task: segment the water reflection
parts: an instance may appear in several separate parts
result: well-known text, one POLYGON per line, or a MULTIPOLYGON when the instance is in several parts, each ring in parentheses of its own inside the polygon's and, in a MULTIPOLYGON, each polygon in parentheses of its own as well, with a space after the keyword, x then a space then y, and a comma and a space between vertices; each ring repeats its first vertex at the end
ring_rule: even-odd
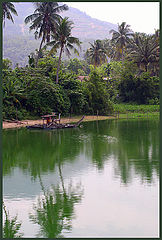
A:
POLYGON ((62 233, 66 230, 66 231, 70 231, 72 228, 72 220, 75 216, 74 211, 74 205, 80 202, 83 194, 82 188, 80 184, 75 186, 71 183, 65 186, 64 182, 60 162, 58 166, 61 183, 61 186, 57 185, 57 186, 53 185, 49 190, 45 190, 40 174, 39 179, 43 194, 38 198, 37 202, 34 206, 34 214, 30 214, 30 219, 35 223, 40 225, 40 233, 36 236, 39 237, 56 238, 60 238, 64 237, 62 233))
POLYGON ((19 231, 21 227, 21 222, 18 222, 18 218, 17 216, 11 217, 8 210, 7 210, 5 205, 3 201, 4 222, 3 223, 3 238, 7 238, 10 239, 15 238, 19 238, 23 236, 23 233, 19 233, 21 232, 19 231))
MULTIPOLYGON (((159 176, 159 144, 158 121, 147 121, 143 120, 139 121, 118 121, 112 120, 110 121, 104 121, 85 123, 84 124, 82 129, 72 129, 47 132, 40 131, 36 132, 29 131, 25 129, 17 130, 4 131, 3 138, 3 171, 4 175, 10 174, 13 168, 17 167, 21 168, 24 172, 29 172, 32 178, 35 179, 40 174, 54 171, 60 159, 62 164, 69 162, 72 164, 77 160, 78 156, 84 155, 86 159, 91 159, 92 162, 101 172, 104 168, 105 163, 113 159, 114 171, 114 175, 121 178, 121 181, 125 184, 129 183, 135 176, 146 182, 151 183, 154 175, 159 176)), ((79 169, 82 166, 78 166, 79 169)))
POLYGON ((158 236, 158 188, 159 166, 159 125, 158 121, 145 120, 121 121, 112 120, 108 121, 103 121, 83 123, 83 128, 79 129, 65 129, 53 131, 31 131, 24 129, 3 131, 3 150, 4 200, 13 217, 18 212, 18 219, 22 219, 22 224, 23 232, 25 237, 43 237, 52 238, 73 237, 111 237, 158 236))

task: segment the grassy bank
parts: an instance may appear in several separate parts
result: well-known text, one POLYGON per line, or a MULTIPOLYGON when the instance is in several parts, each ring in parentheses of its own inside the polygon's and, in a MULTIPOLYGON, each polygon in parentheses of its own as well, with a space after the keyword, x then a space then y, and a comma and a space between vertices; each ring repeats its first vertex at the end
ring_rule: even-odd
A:
POLYGON ((114 104, 114 112, 118 112, 123 114, 128 112, 133 113, 149 113, 147 112, 152 113, 159 112, 160 110, 160 106, 158 105, 143 105, 127 104, 114 104))
MULTIPOLYGON (((90 116, 86 115, 84 119, 84 121, 94 121, 98 120, 115 119, 142 119, 146 118, 153 119, 159 119, 160 113, 160 106, 158 105, 139 105, 121 104, 115 104, 114 107, 114 111, 112 114, 105 116, 90 116)), ((16 123, 3 121, 3 129, 14 128, 20 127, 24 127, 28 125, 41 124, 42 124, 42 121, 39 116, 34 118, 28 118, 28 120, 23 120, 20 122, 16 123)), ((64 123, 73 123, 78 121, 81 117, 82 116, 75 116, 63 117, 62 115, 61 122, 64 123)))
POLYGON ((155 119, 159 118, 160 114, 160 106, 158 105, 144 105, 126 104, 115 104, 114 107, 114 116, 119 119, 124 119, 141 118, 157 118, 155 119))

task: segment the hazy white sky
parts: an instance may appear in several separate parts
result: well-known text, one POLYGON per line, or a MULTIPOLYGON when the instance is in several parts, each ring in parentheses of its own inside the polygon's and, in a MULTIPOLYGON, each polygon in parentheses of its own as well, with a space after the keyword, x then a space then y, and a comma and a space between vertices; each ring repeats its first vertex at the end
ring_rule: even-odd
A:
POLYGON ((131 25, 131 28, 133 31, 149 33, 154 33, 154 29, 158 29, 159 27, 159 2, 70 2, 66 3, 67 5, 76 8, 84 12, 88 15, 94 18, 116 24, 118 23, 121 24, 124 20, 127 24, 131 25))

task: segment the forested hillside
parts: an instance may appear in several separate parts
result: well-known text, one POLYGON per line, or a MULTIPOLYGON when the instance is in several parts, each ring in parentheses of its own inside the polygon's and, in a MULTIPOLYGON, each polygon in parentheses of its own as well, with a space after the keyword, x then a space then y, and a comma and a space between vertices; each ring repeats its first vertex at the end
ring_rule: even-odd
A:
MULTIPOLYGON (((35 40, 33 32, 29 32, 29 25, 24 25, 24 18, 33 13, 34 10, 33 3, 29 2, 21 2, 17 3, 14 3, 16 9, 19 15, 14 18, 14 24, 10 21, 6 20, 5 25, 3 29, 3 58, 9 58, 12 62, 14 68, 17 62, 20 66, 25 66, 28 61, 28 55, 33 52, 38 48, 40 40, 35 40)), ((109 31, 112 29, 117 29, 117 26, 113 24, 92 18, 86 14, 77 9, 69 7, 69 10, 62 13, 62 17, 66 16, 74 22, 74 27, 72 30, 72 34, 77 37, 82 41, 82 48, 80 52, 80 56, 78 58, 82 59, 85 51, 89 45, 88 43, 99 38, 102 39, 109 38, 110 36, 109 31)), ((73 57, 77 57, 75 54, 73 57)), ((63 59, 66 59, 65 55, 63 59)))

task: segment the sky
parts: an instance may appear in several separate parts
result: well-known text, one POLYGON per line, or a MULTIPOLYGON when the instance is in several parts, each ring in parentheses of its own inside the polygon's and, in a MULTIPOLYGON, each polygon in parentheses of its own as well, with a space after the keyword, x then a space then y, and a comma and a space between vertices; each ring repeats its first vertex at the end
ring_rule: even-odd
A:
POLYGON ((159 2, 70 2, 66 2, 68 6, 76 8, 84 12, 88 15, 94 18, 116 24, 120 23, 125 22, 131 26, 130 28, 135 32, 144 32, 148 34, 154 33, 154 29, 159 29, 159 2))

